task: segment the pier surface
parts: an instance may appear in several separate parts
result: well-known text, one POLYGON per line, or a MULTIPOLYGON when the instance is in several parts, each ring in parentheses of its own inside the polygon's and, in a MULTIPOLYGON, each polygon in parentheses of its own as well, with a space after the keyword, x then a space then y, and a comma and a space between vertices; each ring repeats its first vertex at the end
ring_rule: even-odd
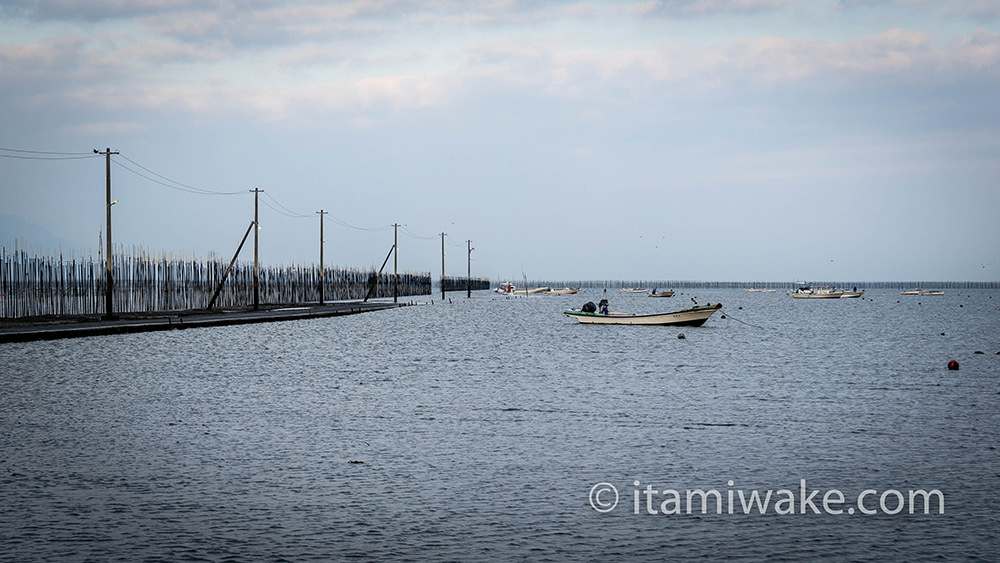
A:
POLYGON ((326 304, 274 305, 261 306, 257 311, 250 309, 198 310, 121 314, 116 320, 103 320, 98 316, 48 317, 0 320, 0 343, 58 339, 117 334, 209 327, 330 317, 391 309, 401 305, 396 303, 358 301, 330 303, 326 304))

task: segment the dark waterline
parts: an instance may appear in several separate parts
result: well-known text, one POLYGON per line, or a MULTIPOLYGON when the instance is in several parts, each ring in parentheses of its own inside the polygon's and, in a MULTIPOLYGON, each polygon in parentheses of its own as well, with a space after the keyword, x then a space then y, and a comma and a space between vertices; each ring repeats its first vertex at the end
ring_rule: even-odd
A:
POLYGON ((870 290, 863 300, 799 301, 783 295, 708 289, 683 290, 668 300, 608 292, 614 309, 640 313, 720 300, 725 308, 701 328, 581 326, 559 312, 604 296, 597 288, 572 296, 532 296, 507 299, 484 292, 446 302, 344 318, 6 345, 0 347, 0 525, 3 561, 468 560, 619 560, 684 558, 888 560, 991 559, 1000 549, 994 487, 1000 483, 997 430, 1000 419, 1000 293, 972 289, 930 297, 901 297, 897 291, 870 290), (941 489, 945 499, 945 514, 650 514, 632 511, 635 491, 641 489, 798 490, 803 478, 811 490, 841 489, 850 502, 863 490, 941 489), (622 497, 616 509, 601 515, 588 502, 588 492, 600 481, 614 485, 622 497), (962 363, 957 373, 945 369, 951 358, 962 363))

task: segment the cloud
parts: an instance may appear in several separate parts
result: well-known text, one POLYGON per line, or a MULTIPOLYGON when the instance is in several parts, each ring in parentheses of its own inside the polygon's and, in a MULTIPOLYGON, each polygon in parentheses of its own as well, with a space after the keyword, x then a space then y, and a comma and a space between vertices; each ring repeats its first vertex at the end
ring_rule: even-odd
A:
POLYGON ((143 124, 132 122, 89 122, 73 125, 64 126, 59 129, 59 133, 74 136, 105 136, 123 133, 130 133, 144 130, 143 124))
POLYGON ((695 17, 734 13, 743 14, 781 10, 787 8, 790 4, 789 0, 652 0, 631 5, 626 9, 627 13, 640 16, 659 17, 695 17))
POLYGON ((924 14, 935 14, 948 18, 969 18, 979 21, 991 21, 1000 19, 1000 3, 995 0, 838 0, 834 7, 844 10, 868 10, 879 9, 904 10, 924 14))
POLYGON ((75 0, 6 0, 0 14, 6 14, 10 17, 16 17, 33 21, 80 21, 91 22, 126 19, 147 15, 168 12, 174 12, 191 9, 214 9, 224 3, 201 0, 90 0, 83 2, 75 0))
POLYGON ((871 79, 900 84, 939 83, 965 75, 979 81, 997 74, 981 71, 1000 67, 1000 35, 982 28, 946 43, 923 31, 892 29, 847 43, 789 37, 762 37, 709 46, 674 44, 656 49, 616 50, 580 49, 564 42, 516 37, 468 46, 464 59, 422 72, 398 72, 407 60, 421 61, 420 53, 403 54, 376 73, 366 64, 356 64, 353 75, 329 71, 345 64, 380 62, 355 52, 321 44, 277 51, 253 64, 266 74, 248 76, 223 71, 209 81, 215 61, 224 69, 228 46, 201 47, 170 40, 141 41, 135 38, 69 37, 34 44, 0 44, 0 71, 8 92, 25 80, 46 84, 34 90, 36 99, 79 107, 246 115, 265 120, 336 114, 353 117, 370 112, 395 112, 445 106, 460 100, 500 92, 553 99, 613 102, 653 101, 743 88, 774 89, 811 80, 863 90, 871 79), (164 86, 157 85, 165 64, 179 65, 164 86), (197 63, 200 73, 185 79, 184 64, 197 63))

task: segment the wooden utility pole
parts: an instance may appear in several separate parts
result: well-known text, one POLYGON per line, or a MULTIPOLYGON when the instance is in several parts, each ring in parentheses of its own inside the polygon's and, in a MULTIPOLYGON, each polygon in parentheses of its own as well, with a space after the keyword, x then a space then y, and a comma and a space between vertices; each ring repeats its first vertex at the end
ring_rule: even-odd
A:
POLYGON ((323 225, 323 216, 328 213, 322 209, 316 213, 318 213, 320 217, 320 241, 319 282, 319 304, 324 305, 324 257, 323 250, 324 246, 323 225))
POLYGON ((111 151, 109 147, 104 152, 94 149, 94 153, 99 154, 104 154, 106 157, 106 228, 107 232, 106 261, 105 313, 104 320, 112 320, 116 318, 113 312, 113 290, 114 282, 112 272, 112 231, 111 208, 114 203, 111 199, 111 180, 110 155, 120 153, 117 151, 111 151))
POLYGON ((442 302, 445 298, 445 234, 447 233, 442 232, 441 235, 441 277, 441 286, 442 302))
POLYGON ((258 211, 259 194, 265 190, 255 189, 249 191, 255 193, 254 216, 254 274, 253 285, 254 289, 253 308, 255 311, 259 309, 259 254, 258 237, 260 228, 259 224, 258 211))
POLYGON ((467 263, 468 267, 467 276, 467 298, 471 298, 471 253, 474 249, 471 245, 471 240, 467 240, 468 248, 468 259, 467 263))
POLYGON ((398 302, 398 228, 399 224, 393 224, 394 230, 394 243, 393 247, 394 265, 393 297, 394 303, 398 302))

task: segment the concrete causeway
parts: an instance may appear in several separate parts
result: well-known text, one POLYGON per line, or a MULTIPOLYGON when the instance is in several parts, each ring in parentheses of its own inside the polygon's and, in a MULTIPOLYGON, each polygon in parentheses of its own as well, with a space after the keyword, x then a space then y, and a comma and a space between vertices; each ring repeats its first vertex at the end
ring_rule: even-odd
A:
POLYGON ((172 311, 168 312, 120 314, 116 320, 102 320, 98 315, 0 320, 0 343, 45 340, 155 331, 172 330, 320 318, 362 313, 395 308, 403 305, 398 303, 356 301, 320 304, 278 305, 262 305, 258 311, 247 308, 237 309, 172 311))

